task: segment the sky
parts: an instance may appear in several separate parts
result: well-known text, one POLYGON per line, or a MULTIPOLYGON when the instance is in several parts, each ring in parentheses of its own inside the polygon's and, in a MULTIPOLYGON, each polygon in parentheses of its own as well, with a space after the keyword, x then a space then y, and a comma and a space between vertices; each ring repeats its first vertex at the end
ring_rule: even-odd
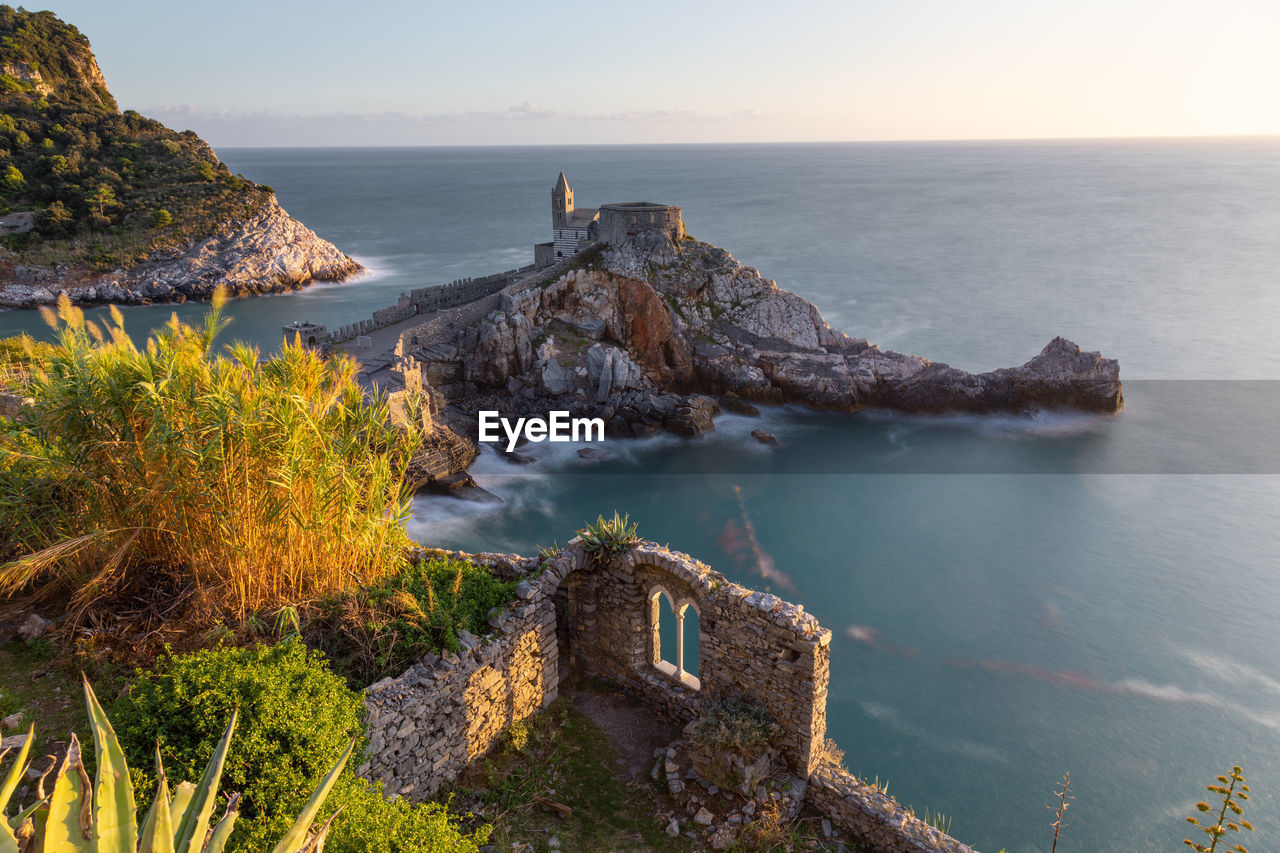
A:
POLYGON ((321 145, 494 145, 1050 138, 1280 134, 1280 4, 1273 0, 883 0, 684 2, 500 2, 225 0, 215 4, 173 0, 51 0, 49 8, 88 35, 109 86, 123 109, 134 108, 179 130, 191 128, 216 146, 321 145))

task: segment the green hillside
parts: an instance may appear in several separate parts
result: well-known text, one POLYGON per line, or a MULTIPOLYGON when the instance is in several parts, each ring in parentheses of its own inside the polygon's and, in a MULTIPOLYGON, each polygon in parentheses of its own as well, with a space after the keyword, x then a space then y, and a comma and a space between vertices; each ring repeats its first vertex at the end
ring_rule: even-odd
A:
POLYGON ((0 5, 0 214, 27 210, 36 213, 36 230, 0 238, 0 261, 48 266, 65 263, 83 264, 101 271, 132 266, 158 249, 178 246, 212 233, 220 223, 259 209, 272 190, 231 174, 206 143, 191 131, 176 132, 131 110, 120 113, 96 63, 87 37, 49 12, 32 12, 0 5))

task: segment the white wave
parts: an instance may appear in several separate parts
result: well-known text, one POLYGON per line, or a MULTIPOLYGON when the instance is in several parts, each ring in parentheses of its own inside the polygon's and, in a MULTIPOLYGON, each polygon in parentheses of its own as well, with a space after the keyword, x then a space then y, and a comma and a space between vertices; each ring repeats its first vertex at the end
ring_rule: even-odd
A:
POLYGON ((1024 439, 1031 438, 1066 438, 1103 432, 1114 419, 1114 415, 1048 410, 1039 410, 1029 415, 1006 413, 982 413, 908 414, 885 409, 868 409, 858 413, 865 419, 890 424, 888 434, 890 441, 897 441, 923 428, 951 428, 968 430, 988 438, 1024 439))
MULTIPOLYGON (((398 271, 389 257, 377 256, 351 256, 365 269, 344 281, 349 282, 370 282, 391 276, 398 271)), ((335 282, 334 284, 341 284, 344 282, 335 282)))

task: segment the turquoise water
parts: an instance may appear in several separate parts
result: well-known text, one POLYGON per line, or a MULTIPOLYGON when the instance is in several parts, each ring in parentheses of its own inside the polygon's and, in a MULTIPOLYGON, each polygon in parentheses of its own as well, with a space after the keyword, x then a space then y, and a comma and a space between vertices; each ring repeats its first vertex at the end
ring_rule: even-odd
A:
MULTIPOLYGON (((646 536, 694 554, 739 581, 800 601, 834 632, 829 727, 854 771, 884 780, 902 801, 952 815, 952 834, 987 851, 1048 851, 1051 789, 1068 769, 1077 795, 1063 849, 1177 850, 1203 785, 1237 762, 1255 787, 1253 850, 1280 848, 1280 463, 1280 396, 1267 381, 1280 379, 1280 139, 1104 142, 342 150, 238 150, 221 152, 232 168, 275 187, 285 208, 370 266, 371 274, 350 283, 234 303, 232 333, 274 347, 282 324, 299 318, 339 325, 391 302, 400 291, 527 263, 533 242, 547 239, 549 188, 563 168, 583 205, 639 198, 682 205, 691 234, 724 247, 818 305, 833 325, 886 346, 977 370, 1022 363, 1058 333, 1120 359, 1129 408, 1118 417, 922 418, 768 410, 763 419, 784 445, 772 452, 748 438, 757 421, 726 416, 705 440, 607 444, 613 459, 587 466, 564 446, 515 471, 487 453, 475 468, 480 482, 506 500, 497 507, 423 498, 416 504, 415 535, 454 548, 533 551, 602 512, 627 511, 646 536)), ((137 330, 168 317, 170 307, 126 310, 137 330)), ((0 313, 0 332, 37 326, 32 314, 0 313)))

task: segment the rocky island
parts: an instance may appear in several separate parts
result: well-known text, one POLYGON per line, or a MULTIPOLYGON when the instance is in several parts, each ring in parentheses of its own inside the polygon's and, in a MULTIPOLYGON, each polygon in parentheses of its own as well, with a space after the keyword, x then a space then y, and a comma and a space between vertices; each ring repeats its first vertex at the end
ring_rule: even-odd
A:
MULTIPOLYGON (((1113 414, 1124 405, 1118 363, 1058 336, 1022 366, 974 374, 918 356, 888 351, 832 328, 814 305, 733 258, 727 251, 687 236, 678 208, 637 202, 575 213, 563 174, 553 193, 553 242, 537 247, 540 264, 495 282, 503 287, 482 299, 445 310, 427 310, 441 298, 429 290, 402 297, 401 312, 433 315, 399 335, 395 376, 411 390, 429 389, 446 402, 438 418, 459 433, 475 437, 477 412, 496 409, 506 415, 544 415, 553 409, 604 420, 610 437, 644 436, 663 430, 691 438, 714 428, 713 417, 723 409, 750 414, 755 403, 794 404, 849 413, 871 407, 912 413, 1025 412, 1048 408, 1113 414)), ((472 458, 453 449, 449 455, 455 466, 472 458)))
POLYGON ((131 110, 119 112, 85 36, 50 13, 0 8, 0 309, 53 304, 63 292, 75 303, 143 304, 208 298, 218 284, 238 295, 294 290, 317 280, 341 280, 361 269, 358 263, 291 217, 278 203, 272 189, 232 173, 193 131, 176 132, 131 110))

